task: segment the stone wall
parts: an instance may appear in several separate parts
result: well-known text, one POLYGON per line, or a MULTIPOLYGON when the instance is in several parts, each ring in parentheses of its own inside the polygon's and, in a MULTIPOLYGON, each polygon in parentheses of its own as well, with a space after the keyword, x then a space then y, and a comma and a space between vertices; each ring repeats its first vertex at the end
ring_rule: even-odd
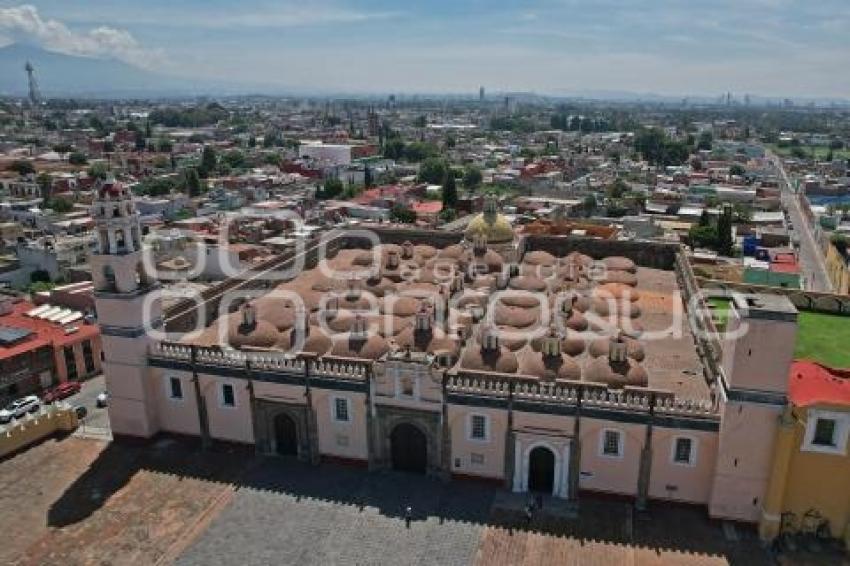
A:
POLYGON ((844 315, 850 316, 850 296, 794 289, 756 285, 710 279, 697 276, 696 280, 701 289, 727 290, 747 294, 752 294, 756 293, 782 295, 787 296, 796 307, 801 310, 844 315))
POLYGON ((78 421, 75 413, 70 406, 48 406, 42 408, 34 414, 30 414, 19 420, 13 425, 7 425, 7 429, 0 433, 0 458, 19 450, 59 431, 71 431, 77 428, 78 421))
POLYGON ((674 270, 676 261, 676 255, 680 248, 680 244, 649 241, 605 240, 594 238, 578 236, 552 236, 530 235, 523 237, 521 248, 527 251, 543 250, 558 256, 562 256, 572 252, 578 252, 599 259, 610 256, 624 256, 634 261, 637 265, 645 267, 668 270, 674 270))

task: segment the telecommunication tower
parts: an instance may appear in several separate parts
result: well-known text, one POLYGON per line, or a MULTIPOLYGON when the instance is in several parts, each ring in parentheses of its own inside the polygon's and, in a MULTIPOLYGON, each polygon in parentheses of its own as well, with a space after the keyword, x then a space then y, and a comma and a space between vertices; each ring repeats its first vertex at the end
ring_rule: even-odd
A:
POLYGON ((41 95, 34 72, 34 67, 28 60, 25 67, 28 77, 28 95, 31 105, 36 106, 41 100, 41 95))

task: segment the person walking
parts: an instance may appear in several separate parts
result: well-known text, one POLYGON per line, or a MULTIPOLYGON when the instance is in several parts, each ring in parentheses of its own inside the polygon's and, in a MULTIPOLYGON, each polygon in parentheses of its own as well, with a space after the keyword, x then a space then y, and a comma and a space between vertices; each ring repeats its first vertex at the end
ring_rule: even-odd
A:
POLYGON ((405 519, 406 529, 410 529, 411 522, 412 518, 412 507, 408 505, 405 509, 405 519))

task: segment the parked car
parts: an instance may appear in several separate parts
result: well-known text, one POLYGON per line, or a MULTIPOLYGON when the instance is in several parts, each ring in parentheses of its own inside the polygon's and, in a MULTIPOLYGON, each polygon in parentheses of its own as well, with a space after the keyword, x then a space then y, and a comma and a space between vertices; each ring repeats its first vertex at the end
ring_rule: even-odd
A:
POLYGON ((96 396, 96 406, 101 408, 107 406, 108 402, 108 394, 105 390, 96 396))
POLYGON ((43 401, 46 403, 52 403, 58 400, 64 399, 74 394, 78 393, 81 389, 81 383, 74 381, 66 381, 49 390, 43 397, 43 401))
POLYGON ((38 410, 40 406, 40 401, 38 397, 34 395, 31 395, 14 401, 1 411, 0 409, 0 422, 5 423, 9 422, 14 418, 20 418, 29 412, 34 412, 38 410))

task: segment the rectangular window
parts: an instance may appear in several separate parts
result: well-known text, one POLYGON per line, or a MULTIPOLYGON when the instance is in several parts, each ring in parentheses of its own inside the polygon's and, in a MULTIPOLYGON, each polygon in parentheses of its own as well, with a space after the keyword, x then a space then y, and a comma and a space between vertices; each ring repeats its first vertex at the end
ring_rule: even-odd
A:
POLYGON ((479 453, 471 453, 470 458, 471 463, 474 465, 483 465, 485 460, 484 455, 479 453))
POLYGON ((674 450, 674 462, 678 464, 691 464, 692 462, 693 441, 689 438, 676 438, 674 450))
POLYGON ((171 399, 183 399, 182 384, 180 378, 176 377, 169 377, 169 391, 171 399))
POLYGON ((604 431, 603 439, 602 454, 605 456, 617 457, 621 456, 621 434, 619 431, 609 430, 604 431))
POLYGON ((823 446, 833 447, 836 446, 835 437, 836 421, 832 419, 822 418, 818 418, 815 427, 814 435, 812 440, 812 444, 823 446))
POLYGON ((77 367, 76 362, 76 358, 74 354, 73 347, 69 346, 65 346, 63 350, 64 350, 64 357, 66 366, 67 378, 69 380, 76 380, 78 377, 77 367))
POLYGON ((471 428, 470 426, 471 433, 470 435, 473 440, 487 440, 487 424, 486 417, 482 415, 472 415, 471 418, 471 428))
POLYGON ((335 398, 334 403, 334 420, 342 422, 348 422, 350 419, 348 403, 348 400, 344 398, 335 398))
POLYGON ((91 342, 92 341, 88 340, 84 341, 82 346, 85 368, 87 374, 92 374, 95 370, 95 366, 93 352, 91 342))
POLYGON ((233 386, 230 384, 222 384, 221 389, 221 402, 223 406, 228 407, 235 407, 235 394, 233 386))

